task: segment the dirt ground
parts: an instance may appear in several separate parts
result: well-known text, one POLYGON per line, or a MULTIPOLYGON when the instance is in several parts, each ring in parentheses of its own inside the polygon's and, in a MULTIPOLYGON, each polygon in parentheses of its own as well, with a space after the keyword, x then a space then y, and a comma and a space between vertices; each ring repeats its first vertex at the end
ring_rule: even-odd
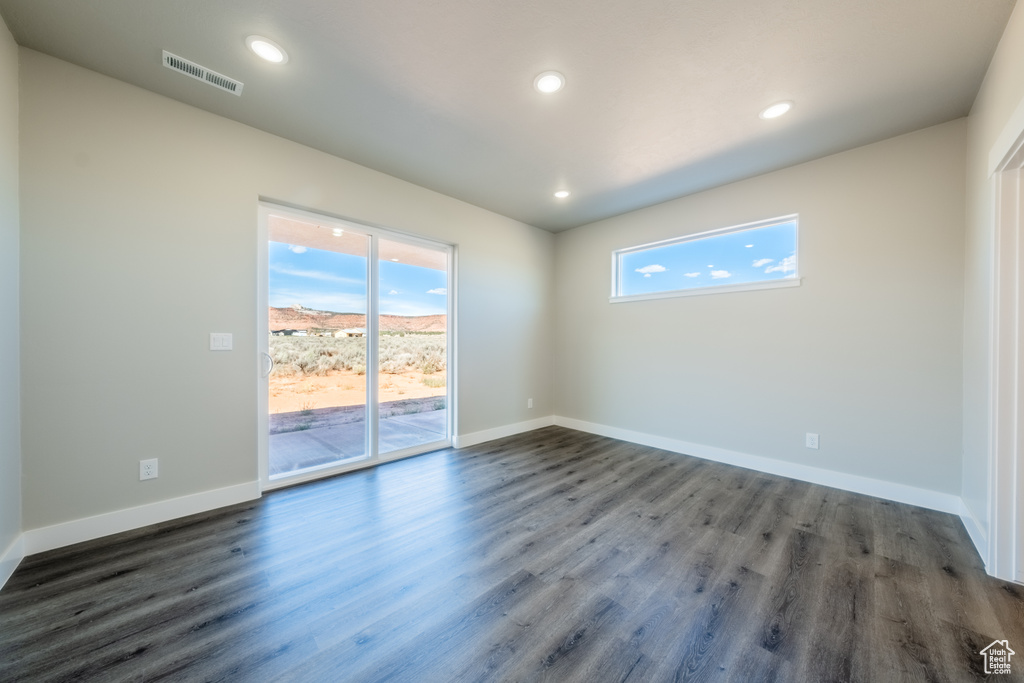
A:
MULTIPOLYGON (((347 406, 361 405, 365 404, 366 376, 350 372, 335 372, 325 376, 271 376, 269 387, 269 413, 274 414, 347 406)), ((446 387, 431 388, 423 383, 424 378, 439 381, 445 380, 445 373, 441 372, 427 375, 417 372, 407 372, 396 375, 382 373, 379 377, 379 399, 381 403, 404 400, 446 396, 446 387)))

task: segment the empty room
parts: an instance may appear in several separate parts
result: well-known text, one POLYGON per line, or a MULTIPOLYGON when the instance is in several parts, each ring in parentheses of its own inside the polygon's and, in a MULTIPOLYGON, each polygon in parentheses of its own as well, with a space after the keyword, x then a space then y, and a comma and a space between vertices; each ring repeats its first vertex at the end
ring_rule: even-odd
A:
POLYGON ((0 311, 10 327, 0 344, 0 681, 559 681, 1024 681, 1024 384, 1024 78, 1024 11, 1011 0, 907 0, 900 2, 541 2, 0 0, 0 311))

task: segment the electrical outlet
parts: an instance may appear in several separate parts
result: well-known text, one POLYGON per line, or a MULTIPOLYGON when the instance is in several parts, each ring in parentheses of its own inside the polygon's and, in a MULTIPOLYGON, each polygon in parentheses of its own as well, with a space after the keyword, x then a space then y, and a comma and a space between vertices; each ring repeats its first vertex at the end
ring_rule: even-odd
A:
POLYGON ((141 460, 139 462, 139 476, 140 480, 154 479, 158 477, 158 459, 154 458, 153 459, 141 460))
POLYGON ((819 449, 819 436, 817 433, 813 433, 807 432, 805 438, 805 444, 807 448, 812 449, 819 449))
POLYGON ((527 407, 528 409, 532 409, 533 407, 533 400, 532 398, 528 398, 527 403, 527 407))

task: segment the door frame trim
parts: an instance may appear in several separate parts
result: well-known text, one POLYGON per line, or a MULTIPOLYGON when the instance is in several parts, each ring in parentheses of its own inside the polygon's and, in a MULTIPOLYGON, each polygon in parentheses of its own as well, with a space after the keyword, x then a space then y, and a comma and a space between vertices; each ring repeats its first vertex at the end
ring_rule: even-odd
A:
POLYGON ((1024 334, 1024 169, 1024 100, 990 152, 990 179, 993 188, 994 226, 992 249, 992 293, 990 316, 990 370, 987 538, 982 554, 988 574, 1009 581, 1024 582, 1024 499, 1024 431, 1021 426, 1024 407, 1024 350, 1020 347, 1024 334))

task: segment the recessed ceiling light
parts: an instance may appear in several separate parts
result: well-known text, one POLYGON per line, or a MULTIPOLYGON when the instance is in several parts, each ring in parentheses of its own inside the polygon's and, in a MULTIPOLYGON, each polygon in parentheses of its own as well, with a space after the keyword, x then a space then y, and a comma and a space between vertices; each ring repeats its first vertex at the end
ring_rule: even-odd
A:
POLYGON ((399 259, 397 258, 391 258, 390 260, 393 262, 399 262, 399 259))
POLYGON ((540 74, 534 79, 534 85, 535 89, 542 93, 553 93, 562 89, 565 84, 565 78, 561 73, 554 71, 548 71, 540 74))
POLYGON ((343 229, 339 228, 333 228, 332 232, 334 236, 339 237, 343 235, 343 229))
POLYGON ((288 55, 282 47, 269 39, 261 36, 253 35, 246 38, 246 44, 250 50, 263 59, 270 62, 281 64, 288 62, 288 55))
POLYGON ((567 198, 571 193, 567 190, 559 190, 554 193, 554 197, 561 199, 567 198))
POLYGON ((789 101, 784 101, 772 105, 760 112, 759 117, 762 119, 771 119, 779 117, 790 111, 793 106, 793 102, 789 101))

